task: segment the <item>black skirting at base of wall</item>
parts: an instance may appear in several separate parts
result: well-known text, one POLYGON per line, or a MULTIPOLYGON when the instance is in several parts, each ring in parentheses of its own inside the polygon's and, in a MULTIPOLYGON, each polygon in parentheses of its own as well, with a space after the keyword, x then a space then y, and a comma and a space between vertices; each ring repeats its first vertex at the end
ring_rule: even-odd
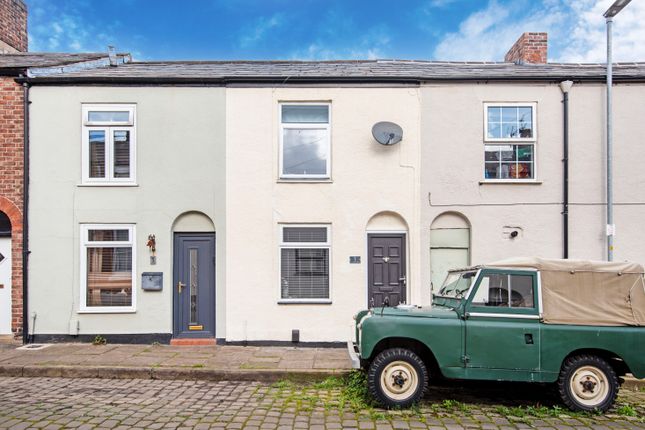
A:
MULTIPOLYGON (((85 343, 92 343, 99 336, 104 339, 107 344, 151 344, 156 342, 162 344, 169 344, 172 337, 172 333, 151 333, 147 334, 94 334, 86 335, 46 334, 37 334, 30 337, 30 343, 72 343, 76 342, 85 343)), ((225 346, 271 346, 290 347, 313 348, 346 348, 346 343, 340 342, 299 342, 268 340, 238 341, 228 341, 224 338, 217 338, 215 344, 225 346)))
POLYGON ((217 345, 244 346, 269 346, 292 347, 300 347, 304 348, 308 347, 313 348, 347 348, 347 342, 294 342, 288 341, 266 340, 240 341, 228 341, 222 338, 216 339, 217 345))
POLYGON ((169 344, 172 337, 172 333, 145 333, 143 334, 104 334, 82 335, 48 334, 38 334, 31 336, 31 343, 72 343, 76 342, 91 343, 99 336, 104 339, 109 344, 151 344, 155 342, 162 344, 169 344))

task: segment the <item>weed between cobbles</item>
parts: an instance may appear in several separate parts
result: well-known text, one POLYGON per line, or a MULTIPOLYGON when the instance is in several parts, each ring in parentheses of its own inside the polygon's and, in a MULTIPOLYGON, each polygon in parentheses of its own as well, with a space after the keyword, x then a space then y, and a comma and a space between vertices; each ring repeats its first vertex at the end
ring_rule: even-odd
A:
MULTIPOLYGON (((267 392, 262 394, 263 397, 272 399, 272 403, 283 411, 296 412, 309 412, 315 410, 322 410, 328 413, 354 414, 355 416, 368 417, 373 421, 410 420, 426 422, 426 417, 445 418, 458 414, 468 419, 472 419, 473 415, 491 413, 513 420, 529 424, 531 420, 548 418, 557 419, 592 419, 602 414, 595 412, 574 412, 556 405, 550 407, 539 405, 517 406, 510 407, 506 406, 487 407, 478 405, 473 405, 450 399, 446 399, 439 403, 431 403, 423 402, 406 409, 381 409, 371 398, 367 386, 366 373, 359 371, 353 371, 347 375, 340 377, 330 377, 320 382, 309 384, 298 384, 288 380, 283 380, 272 384, 267 392)), ((610 414, 626 417, 637 417, 642 413, 638 407, 624 403, 618 405, 610 414)), ((641 417, 637 421, 645 422, 645 418, 641 417)))

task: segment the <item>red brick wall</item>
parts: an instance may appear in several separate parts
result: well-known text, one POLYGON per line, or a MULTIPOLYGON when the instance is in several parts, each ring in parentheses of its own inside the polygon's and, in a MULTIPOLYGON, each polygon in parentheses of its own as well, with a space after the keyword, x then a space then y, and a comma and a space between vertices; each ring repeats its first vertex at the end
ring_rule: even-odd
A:
POLYGON ((505 61, 517 63, 547 64, 548 37, 547 33, 523 33, 507 53, 505 56, 505 61))
POLYGON ((27 8, 23 0, 0 0, 0 40, 18 51, 25 52, 28 50, 27 24, 27 8))
POLYGON ((0 84, 0 210, 8 215, 12 225, 12 329, 16 337, 22 333, 22 314, 23 310, 22 281, 22 217, 24 133, 24 100, 22 87, 11 78, 1 76, 0 84))

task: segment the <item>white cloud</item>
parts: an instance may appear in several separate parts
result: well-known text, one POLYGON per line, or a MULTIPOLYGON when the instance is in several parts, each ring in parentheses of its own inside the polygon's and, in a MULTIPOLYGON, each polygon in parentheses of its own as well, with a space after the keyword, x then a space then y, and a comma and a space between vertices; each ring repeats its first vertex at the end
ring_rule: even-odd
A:
MULTIPOLYGON (((458 31, 446 34, 441 38, 434 51, 434 58, 441 60, 461 60, 502 61, 505 54, 523 32, 543 31, 549 33, 549 61, 574 62, 603 62, 606 56, 605 21, 602 14, 614 0, 543 0, 539 2, 529 2, 525 1, 502 3, 496 0, 490 0, 486 7, 473 13, 461 22, 458 31)), ((614 20, 614 61, 645 61, 645 25, 645 0, 633 0, 614 20)))
POLYGON ((253 46, 263 40, 270 31, 282 25, 285 21, 285 17, 283 13, 276 13, 269 17, 261 17, 257 19, 253 25, 244 29, 244 34, 239 41, 241 47, 245 48, 253 46))
MULTIPOLYGON (((606 26, 603 14, 613 2, 613 0, 580 0, 571 4, 573 23, 569 36, 569 43, 564 48, 556 60, 566 62, 606 62, 606 26)), ((614 18, 613 31, 613 61, 645 61, 645 2, 641 0, 634 0, 614 18)))
POLYGON ((544 31, 548 32, 550 41, 561 36, 563 26, 566 21, 566 9, 558 2, 550 1, 542 3, 541 7, 527 10, 525 2, 517 2, 509 4, 501 4, 495 0, 491 0, 485 8, 475 12, 469 16, 461 23, 457 32, 449 33, 444 36, 435 48, 434 57, 439 60, 455 60, 502 61, 505 54, 522 33, 544 31))
MULTIPOLYGON (((88 15, 91 11, 91 4, 82 0, 75 2, 73 6, 44 0, 30 0, 29 5, 30 9, 29 34, 29 50, 33 52, 47 51, 74 52, 106 52, 108 45, 114 45, 120 52, 129 51, 128 43, 124 43, 120 35, 122 25, 117 19, 99 28, 92 24, 92 19, 88 15)), ((141 52, 132 49, 133 58, 141 59, 141 52)), ((130 40, 141 40, 141 35, 128 36, 130 40)))
POLYGON ((390 31, 386 25, 378 25, 365 32, 360 38, 349 45, 345 39, 337 40, 333 37, 327 38, 321 38, 310 44, 307 48, 293 52, 291 58, 295 60, 324 60, 347 59, 376 59, 385 57, 390 44, 390 31))

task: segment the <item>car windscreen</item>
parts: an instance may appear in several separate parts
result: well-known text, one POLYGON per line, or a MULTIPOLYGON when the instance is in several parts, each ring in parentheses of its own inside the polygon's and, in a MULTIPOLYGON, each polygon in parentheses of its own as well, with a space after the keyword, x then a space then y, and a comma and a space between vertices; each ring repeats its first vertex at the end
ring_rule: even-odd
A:
POLYGON ((477 271, 467 271, 463 272, 449 272, 449 273, 437 295, 441 297, 454 298, 461 299, 467 293, 475 279, 477 271))

